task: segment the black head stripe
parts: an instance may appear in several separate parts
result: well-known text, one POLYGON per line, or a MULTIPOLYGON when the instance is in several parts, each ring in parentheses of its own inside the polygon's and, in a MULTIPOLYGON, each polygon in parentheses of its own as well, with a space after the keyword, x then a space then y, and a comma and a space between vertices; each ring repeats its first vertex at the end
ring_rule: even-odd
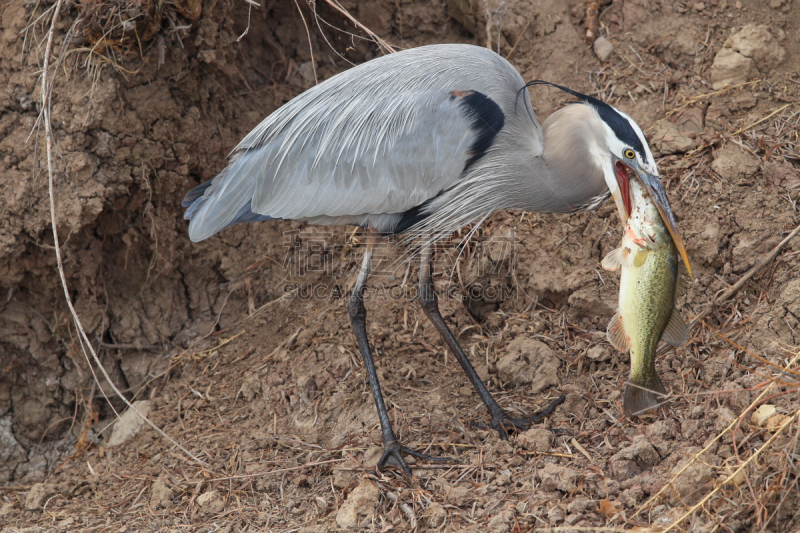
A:
POLYGON ((554 87, 563 91, 579 99, 595 108, 602 119, 622 142, 629 146, 639 154, 643 161, 647 161, 647 153, 641 140, 626 118, 610 105, 595 98, 572 90, 556 84, 540 80, 536 80, 526 84, 520 91, 530 86, 537 85, 546 85, 554 87))

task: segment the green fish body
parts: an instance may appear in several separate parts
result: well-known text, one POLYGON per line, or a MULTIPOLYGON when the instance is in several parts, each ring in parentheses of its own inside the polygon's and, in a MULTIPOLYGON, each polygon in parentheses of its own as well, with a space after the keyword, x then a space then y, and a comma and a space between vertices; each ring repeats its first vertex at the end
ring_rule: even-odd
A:
POLYGON ((623 411, 626 416, 635 415, 664 403, 667 393, 656 371, 655 364, 656 349, 660 339, 675 346, 682 346, 687 341, 688 331, 678 312, 674 308, 679 262, 678 251, 655 205, 641 188, 632 180, 633 209, 627 223, 621 246, 609 254, 603 261, 603 267, 609 270, 621 269, 619 308, 609 324, 607 332, 609 340, 614 347, 623 352, 630 351, 631 371, 624 398, 623 411))

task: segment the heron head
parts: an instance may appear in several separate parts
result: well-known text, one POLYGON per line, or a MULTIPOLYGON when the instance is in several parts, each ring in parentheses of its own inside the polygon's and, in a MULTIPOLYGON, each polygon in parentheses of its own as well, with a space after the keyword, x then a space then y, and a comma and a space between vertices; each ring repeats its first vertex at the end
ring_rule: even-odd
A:
POLYGON ((525 85, 550 85, 580 99, 574 105, 585 105, 593 111, 592 125, 584 123, 584 127, 593 129, 591 152, 597 163, 602 169, 606 184, 613 197, 623 223, 627 222, 632 210, 630 187, 630 179, 637 179, 648 192, 657 208, 691 276, 691 268, 683 241, 665 192, 659 180, 657 166, 642 131, 632 118, 608 104, 597 99, 552 83, 536 80, 525 85))
POLYGON ((649 194, 657 208, 681 256, 690 276, 692 272, 685 246, 665 192, 660 182, 657 166, 648 145, 640 128, 630 117, 608 105, 603 104, 615 114, 599 113, 604 126, 608 157, 603 158, 603 170, 605 179, 622 219, 625 223, 632 212, 630 180, 637 179, 649 194))

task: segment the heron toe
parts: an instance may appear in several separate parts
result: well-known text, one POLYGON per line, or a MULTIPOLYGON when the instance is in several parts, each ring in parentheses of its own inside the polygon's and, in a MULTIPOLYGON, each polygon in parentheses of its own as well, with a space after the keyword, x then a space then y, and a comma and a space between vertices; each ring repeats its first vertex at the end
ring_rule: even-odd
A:
POLYGON ((530 428, 532 424, 540 421, 552 414, 556 407, 561 404, 566 400, 566 395, 561 395, 551 403, 542 411, 538 413, 524 417, 509 417, 503 411, 501 416, 494 417, 491 423, 491 427, 498 432, 502 439, 507 439, 509 432, 516 433, 524 432, 530 428))
POLYGON ((380 470, 388 465, 396 467, 402 470, 405 475, 410 478, 412 475, 412 471, 404 459, 403 454, 408 455, 426 461, 436 463, 460 463, 462 462, 454 458, 446 457, 436 457, 421 453, 404 447, 397 441, 393 440, 384 444, 384 451, 380 459, 376 465, 376 470, 380 470))

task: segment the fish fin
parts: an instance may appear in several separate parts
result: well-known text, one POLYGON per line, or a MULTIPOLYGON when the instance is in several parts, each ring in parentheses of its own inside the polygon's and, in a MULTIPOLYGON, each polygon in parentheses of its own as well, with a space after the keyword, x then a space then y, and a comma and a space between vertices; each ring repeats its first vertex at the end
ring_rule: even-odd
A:
POLYGON ((607 337, 612 346, 623 353, 629 351, 629 340, 624 328, 623 320, 618 310, 611 320, 607 328, 607 337))
POLYGON ((661 337, 661 340, 670 345, 678 347, 685 345, 688 339, 688 329, 678 310, 673 308, 669 321, 661 337))
POLYGON ((621 265, 621 263, 623 248, 617 248, 608 253, 604 259, 602 260, 601 265, 605 270, 611 271, 615 271, 619 269, 621 265))
POLYGON ((641 383, 627 382, 623 403, 623 411, 624 415, 630 417, 639 415, 651 409, 657 408, 665 403, 667 396, 667 392, 657 374, 651 380, 641 383))

